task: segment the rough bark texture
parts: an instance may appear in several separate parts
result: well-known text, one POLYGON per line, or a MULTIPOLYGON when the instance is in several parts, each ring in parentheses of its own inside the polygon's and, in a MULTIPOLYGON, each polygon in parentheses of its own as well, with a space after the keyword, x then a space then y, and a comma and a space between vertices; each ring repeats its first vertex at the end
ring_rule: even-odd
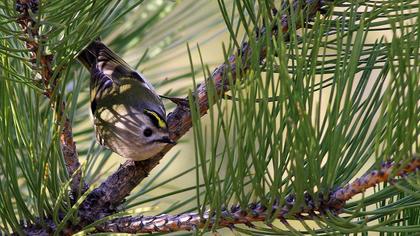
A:
POLYGON ((334 199, 339 200, 344 202, 349 200, 355 195, 363 192, 367 189, 373 187, 377 184, 382 182, 386 182, 391 176, 392 172, 396 169, 398 170, 395 176, 406 177, 408 173, 417 172, 420 168, 420 157, 418 154, 414 154, 413 159, 407 164, 403 166, 401 163, 385 162, 382 165, 380 170, 376 170, 369 172, 363 176, 357 179, 353 182, 341 188, 334 192, 331 198, 332 200, 334 199))

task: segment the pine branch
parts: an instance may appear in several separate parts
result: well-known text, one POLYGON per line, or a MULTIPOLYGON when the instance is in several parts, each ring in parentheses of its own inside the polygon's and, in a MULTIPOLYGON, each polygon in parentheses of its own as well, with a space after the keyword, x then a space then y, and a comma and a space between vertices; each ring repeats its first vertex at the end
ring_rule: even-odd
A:
POLYGON ((363 192, 367 189, 373 187, 379 183, 388 181, 393 171, 398 170, 395 176, 402 177, 406 177, 410 173, 417 172, 420 168, 420 157, 418 154, 414 154, 413 158, 401 169, 402 163, 384 162, 382 165, 380 170, 374 170, 369 172, 363 176, 357 179, 353 182, 335 191, 331 197, 331 200, 334 201, 345 202, 351 199, 355 195, 363 192))
MULTIPOLYGON (((380 183, 386 182, 391 178, 391 173, 397 169, 395 177, 405 177, 407 174, 417 172, 420 168, 420 156, 415 155, 411 161, 401 169, 401 163, 397 163, 385 162, 380 170, 374 170, 369 172, 352 183, 336 190, 324 199, 323 195, 319 194, 317 198, 313 197, 309 193, 305 193, 304 202, 301 206, 297 207, 294 195, 288 195, 282 205, 277 200, 272 206, 267 208, 260 203, 253 203, 249 205, 247 209, 241 209, 239 205, 235 205, 229 209, 222 209, 216 225, 220 228, 226 227, 233 228, 238 224, 244 224, 250 227, 254 227, 252 222, 264 222, 275 214, 275 218, 280 219, 284 224, 288 224, 286 218, 302 220, 320 217, 328 212, 337 215, 342 212, 343 208, 347 201, 357 194, 362 193, 380 183), (297 212, 291 209, 299 209, 297 212)), ((115 219, 102 225, 97 227, 97 230, 104 232, 137 233, 171 232, 185 230, 193 230, 206 227, 210 228, 216 223, 216 213, 207 211, 202 216, 197 213, 187 213, 176 215, 142 216, 131 216, 115 219)))
MULTIPOLYGON (((39 5, 39 0, 17 0, 16 5, 16 9, 20 14, 17 22, 21 27, 26 37, 21 37, 30 53, 30 60, 34 69, 38 71, 41 76, 44 89, 44 94, 48 99, 52 100, 56 93, 55 88, 60 75, 55 76, 52 67, 53 55, 46 53, 40 42, 41 39, 45 41, 42 35, 39 34, 39 25, 30 13, 31 11, 34 15, 38 10, 39 5)), ((75 201, 80 192, 84 192, 88 187, 84 182, 81 190, 81 171, 78 171, 80 165, 77 154, 76 145, 73 138, 71 122, 64 113, 65 109, 65 101, 57 105, 53 102, 51 102, 51 108, 55 113, 57 123, 63 121, 61 129, 60 138, 61 150, 63 154, 69 176, 73 176, 71 187, 72 193, 75 201)))

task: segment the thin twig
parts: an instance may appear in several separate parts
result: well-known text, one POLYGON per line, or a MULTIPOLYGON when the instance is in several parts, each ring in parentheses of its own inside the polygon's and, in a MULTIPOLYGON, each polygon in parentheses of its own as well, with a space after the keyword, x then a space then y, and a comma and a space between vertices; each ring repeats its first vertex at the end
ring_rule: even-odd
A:
MULTIPOLYGON (((16 5, 16 9, 20 14, 20 15, 17 21, 21 27, 25 36, 22 40, 24 40, 26 47, 29 51, 32 64, 35 69, 39 67, 38 72, 41 76, 44 90, 44 94, 48 99, 53 99, 55 89, 58 78, 53 76, 52 62, 53 58, 52 54, 47 54, 42 46, 39 44, 39 39, 43 36, 39 34, 39 25, 29 12, 37 13, 39 1, 35 0, 17 0, 16 5)), ((63 154, 69 176, 74 176, 71 186, 72 193, 74 198, 78 198, 79 192, 84 192, 87 188, 87 184, 82 183, 82 189, 80 189, 81 171, 75 174, 74 173, 79 169, 80 165, 78 158, 75 142, 73 140, 71 121, 64 115, 65 106, 64 102, 60 103, 57 109, 55 103, 51 101, 51 108, 56 112, 56 121, 59 122, 63 121, 60 134, 60 138, 61 150, 63 154)))
POLYGON ((403 177, 407 176, 407 174, 415 172, 420 169, 420 155, 415 154, 411 161, 402 168, 401 167, 401 163, 394 163, 390 161, 383 163, 380 170, 375 170, 371 171, 347 185, 337 190, 332 194, 331 199, 331 203, 328 204, 332 206, 334 201, 339 204, 334 207, 338 209, 341 208, 343 204, 357 194, 364 192, 368 189, 376 185, 376 184, 388 181, 392 172, 397 169, 396 177, 403 177))

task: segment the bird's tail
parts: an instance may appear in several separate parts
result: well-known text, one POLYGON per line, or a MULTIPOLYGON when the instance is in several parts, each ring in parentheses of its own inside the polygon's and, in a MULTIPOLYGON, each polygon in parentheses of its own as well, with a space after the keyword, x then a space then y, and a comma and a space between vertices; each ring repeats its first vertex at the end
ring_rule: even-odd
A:
POLYGON ((102 43, 100 38, 98 37, 92 42, 84 49, 80 52, 77 58, 87 69, 90 69, 97 64, 100 50, 101 51, 105 51, 110 50, 106 45, 102 43))
POLYGON ((86 48, 81 51, 77 57, 78 60, 89 70, 96 65, 97 61, 96 51, 96 46, 97 42, 95 39, 95 41, 89 44, 86 48))
POLYGON ((98 39, 96 39, 96 40, 92 42, 84 49, 80 52, 77 58, 86 68, 90 70, 99 63, 102 62, 111 62, 116 65, 119 65, 128 70, 129 70, 130 66, 114 52, 98 39))

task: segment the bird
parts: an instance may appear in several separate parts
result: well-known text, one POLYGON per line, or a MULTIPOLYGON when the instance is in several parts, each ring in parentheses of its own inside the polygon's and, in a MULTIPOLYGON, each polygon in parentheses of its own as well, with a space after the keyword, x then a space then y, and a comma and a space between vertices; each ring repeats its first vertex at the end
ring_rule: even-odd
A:
POLYGON ((102 42, 97 39, 92 42, 79 53, 77 57, 81 64, 89 70, 90 74, 90 108, 93 119, 97 142, 123 157, 136 161, 146 160, 156 155, 168 144, 174 145, 176 143, 170 138, 165 108, 161 99, 151 84, 144 76, 133 69, 120 57, 102 42))

